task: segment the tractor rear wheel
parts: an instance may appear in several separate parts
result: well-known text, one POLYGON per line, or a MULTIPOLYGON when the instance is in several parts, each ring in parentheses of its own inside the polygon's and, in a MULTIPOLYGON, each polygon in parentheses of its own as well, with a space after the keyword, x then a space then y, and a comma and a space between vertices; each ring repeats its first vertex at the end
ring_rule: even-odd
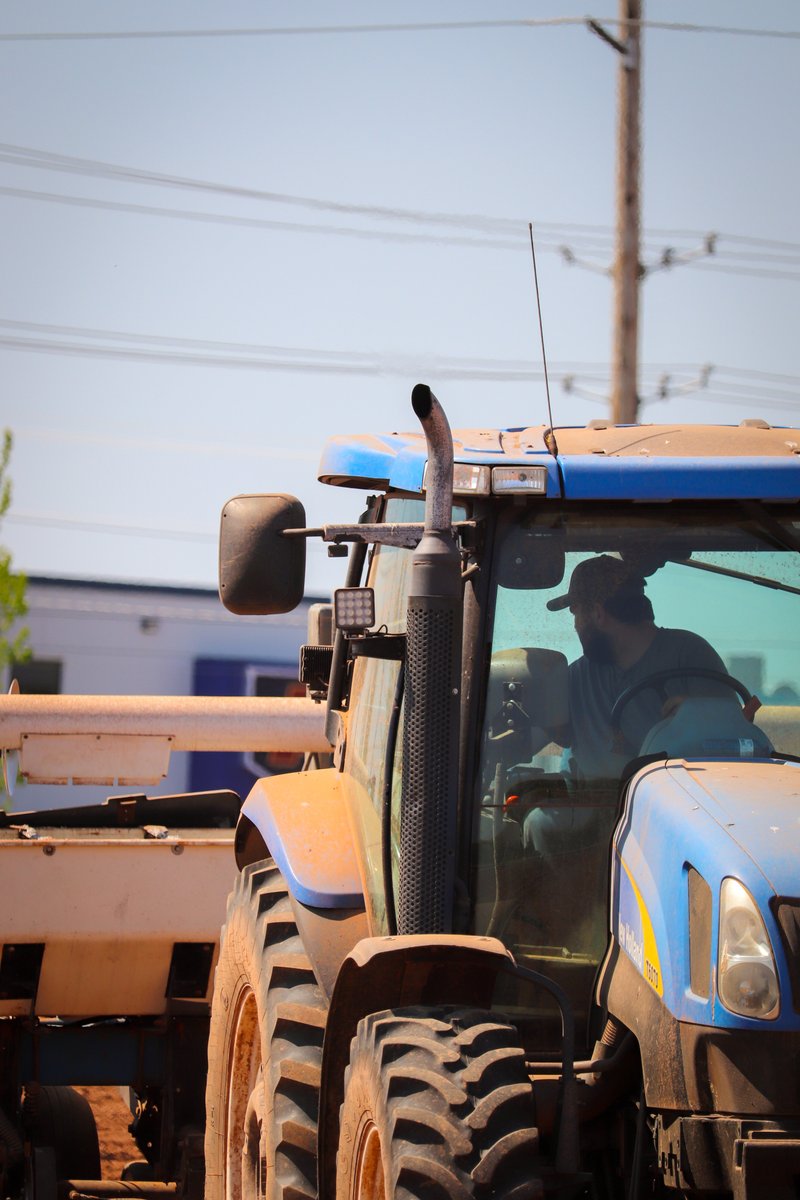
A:
POLYGON ((89 1102, 72 1087, 60 1085, 41 1085, 35 1081, 26 1084, 22 1112, 26 1140, 29 1144, 25 1196, 43 1200, 56 1200, 59 1180, 74 1178, 98 1180, 102 1176, 98 1134, 93 1112, 89 1102))
POLYGON ((322 1041, 328 1007, 301 944, 284 880, 270 859, 244 868, 230 897, 216 972, 209 1037, 205 1148, 206 1166, 206 1200, 312 1200, 316 1193, 316 1148, 322 1041))
POLYGON ((534 1200, 543 1194, 538 1168, 538 1142, 532 1091, 516 1029, 496 1014, 465 1008, 419 1008, 376 1013, 362 1020, 352 1043, 341 1114, 337 1166, 336 1200, 481 1200, 534 1200))

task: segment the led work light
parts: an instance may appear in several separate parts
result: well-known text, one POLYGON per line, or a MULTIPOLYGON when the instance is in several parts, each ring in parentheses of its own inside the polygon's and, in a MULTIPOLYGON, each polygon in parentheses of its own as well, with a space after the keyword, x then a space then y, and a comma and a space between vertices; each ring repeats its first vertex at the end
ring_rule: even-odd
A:
POLYGON ((375 623, 375 600, 373 588, 367 587, 336 588, 333 599, 335 627, 344 632, 362 632, 372 627, 375 623))

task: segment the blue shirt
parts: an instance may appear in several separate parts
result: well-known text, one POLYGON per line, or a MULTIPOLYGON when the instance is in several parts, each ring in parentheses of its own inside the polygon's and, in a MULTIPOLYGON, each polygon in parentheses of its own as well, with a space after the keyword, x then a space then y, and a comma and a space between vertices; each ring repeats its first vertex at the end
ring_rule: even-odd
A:
MULTIPOLYGON (((686 630, 657 628, 653 641, 643 655, 630 667, 623 670, 613 664, 598 663, 582 657, 569 665, 569 695, 572 769, 578 778, 618 779, 626 763, 637 754, 646 734, 662 718, 663 696, 651 688, 643 689, 624 709, 621 716, 622 741, 614 744, 610 721, 611 712, 617 698, 630 686, 661 671, 682 667, 711 669, 727 673, 724 663, 710 644, 698 635, 686 630)), ((712 681, 689 677, 676 676, 663 686, 667 695, 720 695, 720 686, 712 681)))

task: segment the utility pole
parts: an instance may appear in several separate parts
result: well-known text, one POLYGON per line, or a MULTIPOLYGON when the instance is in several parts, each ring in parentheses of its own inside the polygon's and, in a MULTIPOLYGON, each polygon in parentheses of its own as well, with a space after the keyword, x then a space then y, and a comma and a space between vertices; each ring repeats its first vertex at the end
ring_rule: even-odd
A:
POLYGON ((612 419, 614 423, 635 423, 638 411, 638 319, 639 287, 642 270, 640 255, 641 44, 640 25, 642 10, 641 0, 619 0, 619 45, 621 50, 618 74, 616 240, 614 272, 614 309, 612 363, 612 419))
MULTIPOLYGON (((583 261, 567 246, 561 248, 562 257, 569 264, 576 264, 612 277, 614 282, 614 296, 611 389, 611 418, 614 423, 628 424, 637 422, 640 399, 638 384, 638 339, 640 283, 648 274, 716 253, 716 233, 707 233, 700 247, 679 251, 666 247, 658 260, 647 265, 641 261, 640 176, 641 172, 641 34, 643 0, 618 0, 619 31, 616 37, 596 19, 587 18, 587 27, 616 51, 619 60, 617 110, 616 236, 613 267, 609 268, 589 261, 583 261)), ((696 382, 678 384, 673 388, 667 376, 660 382, 657 395, 662 398, 707 386, 711 366, 702 369, 696 382)), ((580 387, 572 376, 564 378, 565 390, 597 400, 602 398, 580 387)))

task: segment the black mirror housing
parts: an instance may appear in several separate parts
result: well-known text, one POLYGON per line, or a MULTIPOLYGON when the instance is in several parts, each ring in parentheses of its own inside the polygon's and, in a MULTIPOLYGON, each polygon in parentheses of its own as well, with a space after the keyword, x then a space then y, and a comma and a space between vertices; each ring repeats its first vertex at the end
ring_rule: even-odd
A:
POLYGON ((501 549, 500 564, 498 570, 498 582, 502 587, 512 589, 546 589, 554 587, 563 580, 565 568, 565 543, 562 531, 531 525, 527 527, 523 525, 510 531, 501 549))
POLYGON ((229 611, 239 615, 272 615, 293 611, 303 598, 305 577, 305 538, 284 536, 285 529, 304 529, 306 521, 303 505, 293 496, 281 494, 251 494, 236 496, 227 502, 221 513, 219 552, 219 591, 222 602, 229 611))

